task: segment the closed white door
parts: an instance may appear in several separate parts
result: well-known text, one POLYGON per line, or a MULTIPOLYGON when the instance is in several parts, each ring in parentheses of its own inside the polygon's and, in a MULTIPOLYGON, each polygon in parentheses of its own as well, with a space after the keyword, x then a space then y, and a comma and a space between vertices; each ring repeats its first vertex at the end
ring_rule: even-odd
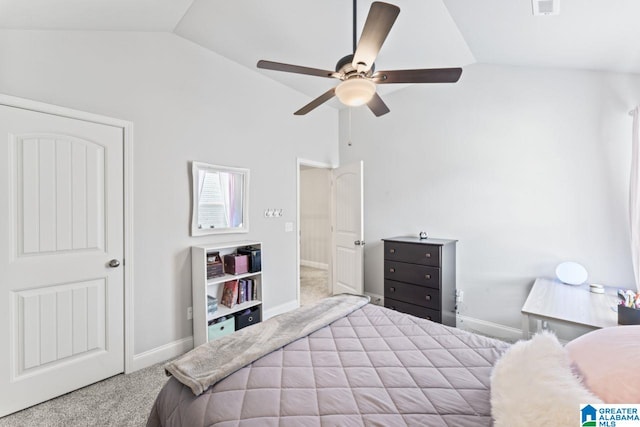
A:
POLYGON ((333 265, 333 294, 348 293, 362 295, 364 291, 363 255, 364 247, 363 214, 363 161, 333 169, 333 175, 334 223, 333 228, 334 232, 333 265))
POLYGON ((124 371, 123 251, 123 132, 121 128, 6 106, 0 106, 0 254, 0 417, 124 371))

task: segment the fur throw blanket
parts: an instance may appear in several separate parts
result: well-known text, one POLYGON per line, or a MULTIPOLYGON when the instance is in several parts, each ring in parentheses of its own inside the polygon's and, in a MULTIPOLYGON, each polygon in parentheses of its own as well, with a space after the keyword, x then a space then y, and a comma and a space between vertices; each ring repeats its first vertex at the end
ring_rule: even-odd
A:
POLYGON ((190 388, 196 397, 209 387, 236 371, 265 355, 313 332, 347 315, 365 305, 369 302, 370 297, 342 294, 321 300, 317 303, 285 313, 200 346, 164 366, 165 370, 179 381, 190 388))
POLYGON ((523 427, 536 426, 573 427, 580 424, 580 404, 597 404, 603 402, 584 387, 579 377, 574 373, 567 352, 552 333, 540 333, 528 341, 520 341, 509 348, 495 366, 491 380, 491 404, 495 427, 523 427))

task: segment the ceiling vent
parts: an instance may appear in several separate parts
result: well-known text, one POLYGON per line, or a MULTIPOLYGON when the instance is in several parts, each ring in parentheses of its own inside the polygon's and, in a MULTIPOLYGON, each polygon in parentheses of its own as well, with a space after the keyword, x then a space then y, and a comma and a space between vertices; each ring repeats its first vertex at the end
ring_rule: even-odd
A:
POLYGON ((536 16, 559 15, 559 0, 532 0, 533 15, 536 16))

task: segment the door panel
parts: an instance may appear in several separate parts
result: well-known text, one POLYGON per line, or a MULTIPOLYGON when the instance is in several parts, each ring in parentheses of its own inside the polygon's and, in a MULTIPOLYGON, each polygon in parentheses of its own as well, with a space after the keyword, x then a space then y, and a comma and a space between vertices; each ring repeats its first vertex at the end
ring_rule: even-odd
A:
POLYGON ((70 249, 104 249, 104 198, 105 192, 104 159, 104 148, 92 142, 61 135, 48 135, 37 137, 16 137, 15 146, 15 183, 24 183, 16 186, 18 201, 17 205, 18 253, 31 255, 70 249))
POLYGON ((0 203, 0 341, 8 344, 0 347, 0 416, 13 412, 122 372, 124 368, 124 308, 123 301, 124 269, 107 267, 109 260, 123 258, 123 134, 121 128, 0 105, 0 170, 10 171, 0 175, 0 196, 6 203, 0 203))
POLYGON ((359 162, 333 169, 334 217, 334 260, 333 265, 334 273, 333 294, 342 293, 364 294, 363 273, 363 163, 359 162))
POLYGON ((14 380, 31 373, 37 368, 47 365, 51 367, 53 363, 63 361, 67 358, 89 352, 106 350, 105 339, 106 334, 105 311, 106 288, 105 281, 101 279, 79 283, 54 286, 17 292, 13 292, 14 314, 14 324, 18 326, 15 337, 12 357, 17 362, 11 375, 14 380))

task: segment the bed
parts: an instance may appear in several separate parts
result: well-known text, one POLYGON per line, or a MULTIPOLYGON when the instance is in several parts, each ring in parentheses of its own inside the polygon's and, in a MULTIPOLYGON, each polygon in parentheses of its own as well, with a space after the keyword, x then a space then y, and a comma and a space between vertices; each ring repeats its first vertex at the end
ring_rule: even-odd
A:
POLYGON ((509 345, 501 341, 470 333, 371 304, 363 297, 341 295, 326 299, 315 305, 294 310, 195 349, 183 357, 164 366, 172 376, 157 397, 146 426, 326 426, 399 425, 442 426, 492 426, 490 399, 490 379, 493 365, 509 345))

